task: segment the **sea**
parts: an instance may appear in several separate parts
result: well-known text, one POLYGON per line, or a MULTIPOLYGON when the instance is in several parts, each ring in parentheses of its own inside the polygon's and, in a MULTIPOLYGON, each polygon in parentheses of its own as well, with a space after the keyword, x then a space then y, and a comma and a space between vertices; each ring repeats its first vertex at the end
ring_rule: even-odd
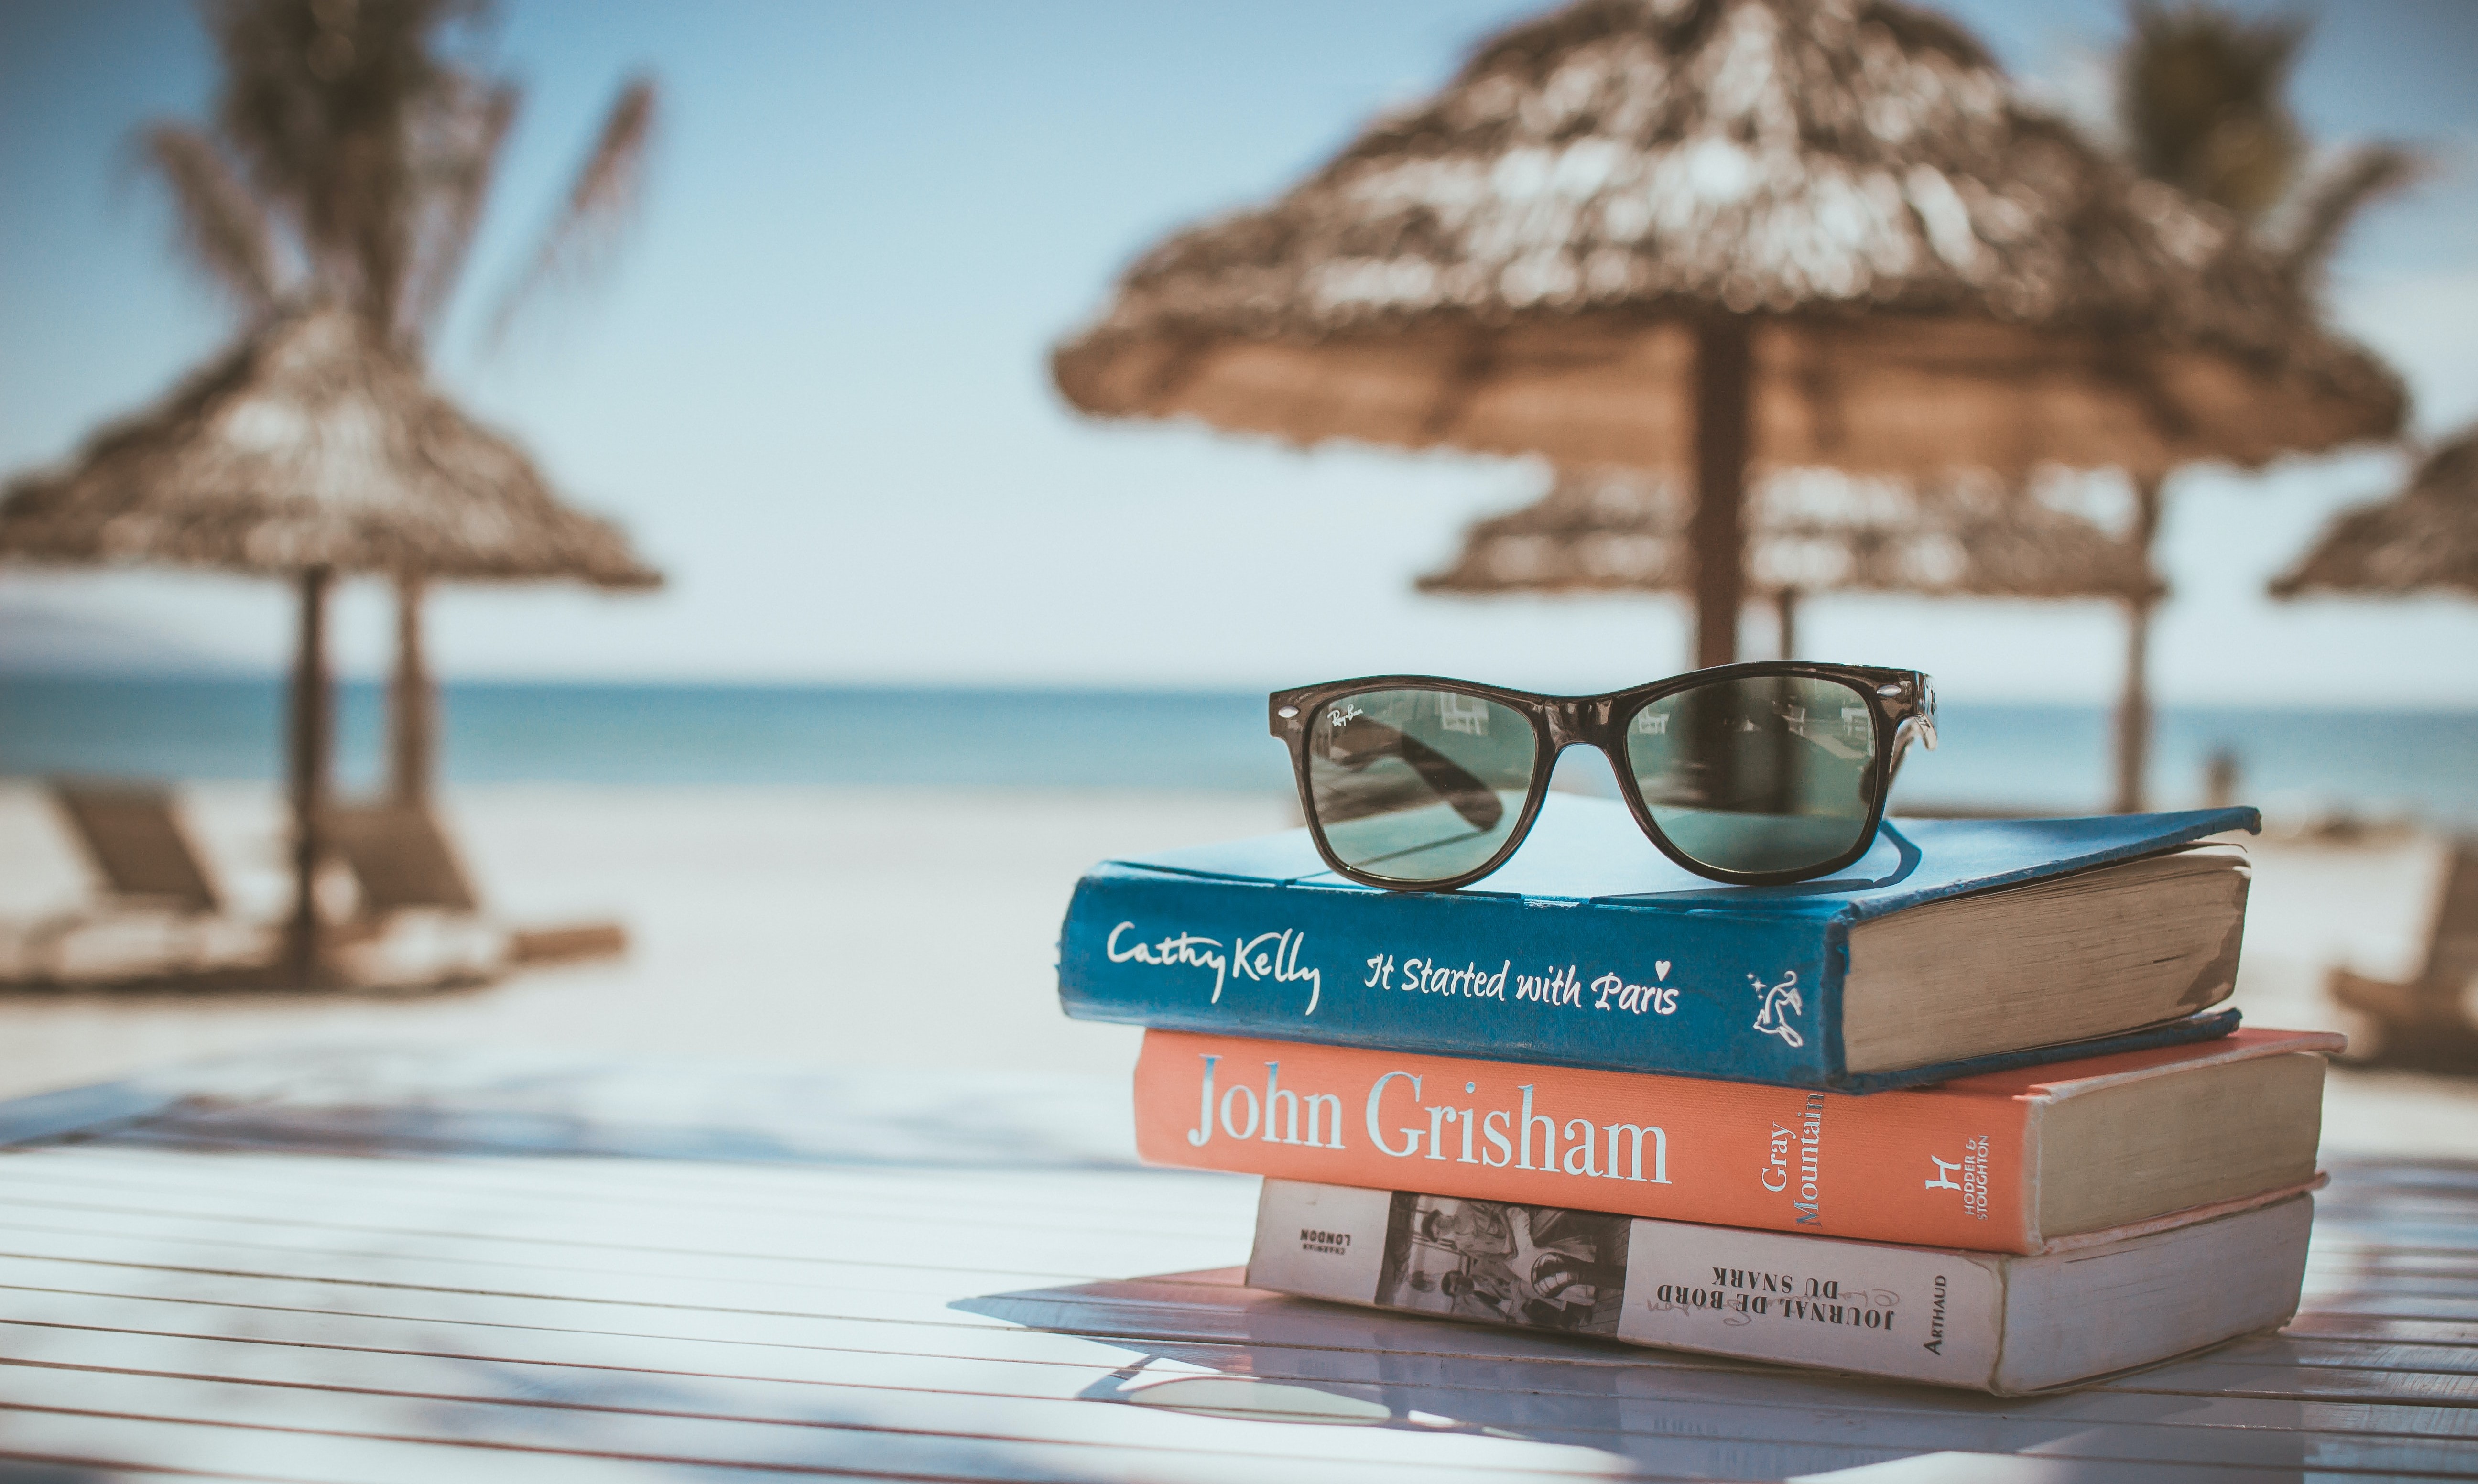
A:
MULTIPOLYGON (((477 682, 443 687, 441 770, 448 785, 535 783, 632 787, 772 786, 1288 792, 1286 752, 1267 734, 1263 692, 881 687, 477 682)), ((2159 713, 2150 777, 2156 808, 2199 803, 2208 758, 2226 752, 2238 767, 2238 796, 2281 818, 2403 819, 2427 825, 2478 825, 2478 712, 2169 706, 2159 713)), ((277 678, 0 677, 0 775, 271 781, 281 774, 285 692, 277 678)), ((2103 808, 2109 792, 2111 722, 2107 708, 1959 700, 1942 702, 1939 750, 1909 755, 1896 789, 1896 808, 2066 813, 2103 808)), ((376 788, 383 772, 384 691, 375 682, 339 685, 337 781, 347 792, 376 788)), ((1576 750, 1561 762, 1560 786, 1608 793, 1608 770, 1598 755, 1576 750)))

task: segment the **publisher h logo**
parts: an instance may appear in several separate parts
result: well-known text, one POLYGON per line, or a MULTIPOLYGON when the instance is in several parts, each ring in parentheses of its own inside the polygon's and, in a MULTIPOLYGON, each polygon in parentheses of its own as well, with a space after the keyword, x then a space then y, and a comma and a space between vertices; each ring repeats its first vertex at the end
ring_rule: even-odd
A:
POLYGON ((1989 1140, 1982 1134, 1965 1142, 1960 1161, 1948 1161, 1934 1155, 1928 1156, 1935 1170, 1934 1177, 1923 1180, 1923 1189, 1930 1191, 1944 1190, 1958 1192, 1966 1214, 1979 1220, 1987 1219, 1989 1171, 1989 1140))

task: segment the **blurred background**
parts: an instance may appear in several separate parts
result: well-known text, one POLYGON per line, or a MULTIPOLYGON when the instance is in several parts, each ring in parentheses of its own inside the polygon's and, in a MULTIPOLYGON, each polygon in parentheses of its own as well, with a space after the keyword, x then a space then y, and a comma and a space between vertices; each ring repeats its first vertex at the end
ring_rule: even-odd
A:
MULTIPOLYGON (((2459 832, 2478 823, 2478 483, 2445 454, 2478 415, 2478 11, 2451 0, 2306 6, 1941 5, 2010 79, 2013 108, 2064 122, 2148 232, 2212 235, 2180 272, 2366 367, 2375 413, 2282 452, 2015 480, 1995 493, 1852 498, 1750 484, 1742 618, 1716 636, 1690 481, 1647 472, 1624 500, 1545 442, 1270 435, 1259 420, 1062 392, 1051 354, 1181 286, 1164 239, 1293 191, 1377 121, 1437 93, 1482 40, 1542 9, 1494 0, 1234 7, 442 4, 0 5, 0 458, 21 531, 0 586, 0 913, 34 931, 0 1004, 0 1094, 67 1085, 178 1057, 359 1038, 798 1059, 1120 1069, 1134 1033, 1059 1020, 1049 977, 1057 918, 1077 871, 1100 857, 1292 823, 1284 753, 1261 730, 1266 689, 1359 673, 1428 670, 1542 690, 1606 690, 1735 654, 1801 656, 1920 667, 1937 676, 1945 746, 1906 767, 1901 808, 2062 813, 2250 801, 2267 814, 2239 1004, 2260 1021, 2384 1029, 2326 992, 2330 968, 2436 990, 2459 832), (286 397, 308 428, 329 407, 471 421, 468 457, 500 472, 444 499, 539 500, 529 566, 484 556, 475 515, 370 535, 427 497, 402 479, 362 506, 335 465, 304 497, 360 521, 350 556, 279 521, 202 556, 160 499, 222 395, 286 397), (382 57, 427 59, 397 101, 444 194, 352 365, 301 391, 283 358, 332 355, 296 315, 317 291, 373 303, 350 191, 287 190, 274 161, 308 129, 278 94, 364 99, 382 57), (202 880, 172 928, 130 926, 104 839, 170 821, 202 880), (1976 575, 2023 511, 2065 513, 2132 566, 1976 575), (2344 511, 2404 499, 2449 571, 2402 574, 2374 528, 2306 568, 2344 511), (310 779, 291 691, 307 607, 319 608, 336 720, 310 779), (408 612, 438 700, 413 739, 389 718, 408 612), (337 822, 303 854, 301 803, 386 802, 427 827, 337 822), (80 817, 47 779, 144 780, 155 803, 80 817), (296 923, 306 890, 322 936, 203 945, 201 922, 296 923), (1926 531, 1967 562, 1862 561, 1926 531), (269 55, 256 115, 232 104, 248 44, 269 55), (1545 496, 1579 514, 1517 524, 1513 558, 1480 546, 1545 496), (1592 555, 1612 532, 1655 558, 1631 568, 1592 555), (94 432, 134 415, 132 465, 94 432), (119 504, 84 525, 60 513, 87 497, 119 504), (266 957, 316 973, 251 977, 266 957), (307 606, 298 571, 334 577, 307 606)), ((2367 1072, 2370 1121, 2449 1086, 2367 1072)))

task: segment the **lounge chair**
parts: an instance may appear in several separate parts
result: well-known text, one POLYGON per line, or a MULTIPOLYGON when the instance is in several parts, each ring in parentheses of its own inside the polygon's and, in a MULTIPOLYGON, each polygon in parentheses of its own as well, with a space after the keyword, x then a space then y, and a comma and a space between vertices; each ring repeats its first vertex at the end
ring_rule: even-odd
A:
POLYGON ((233 923, 222 897, 183 825, 171 792, 161 785, 58 780, 49 789, 55 807, 100 879, 99 900, 36 922, 19 936, 20 973, 47 983, 65 979, 66 943, 81 930, 116 922, 149 918, 163 926, 164 949, 119 977, 141 979, 199 970, 215 960, 227 968, 233 954, 215 951, 238 926, 247 941, 242 958, 256 957, 264 950, 265 928, 233 923))
POLYGON ((2389 1065, 2463 1071, 2478 1070, 2478 1026, 2471 1023, 2463 996, 2478 977, 2478 837, 2453 841, 2430 927, 2424 963, 2416 976, 2406 982, 2376 980, 2338 967, 2330 971, 2326 987, 2335 1000, 2372 1019, 2381 1032, 2381 1044, 2370 1059, 2389 1065))
MULTIPOLYGON (((367 957, 370 944, 400 932, 417 918, 428 924, 431 957, 446 952, 453 961, 434 968, 427 977, 478 979, 509 965, 538 965, 624 952, 627 936, 619 922, 594 922, 540 928, 512 928, 491 919, 436 816, 423 805, 387 803, 332 806, 325 816, 329 840, 355 878, 360 891, 360 912, 335 936, 341 952, 367 957)), ((355 978, 394 978, 402 975, 365 965, 355 978)))

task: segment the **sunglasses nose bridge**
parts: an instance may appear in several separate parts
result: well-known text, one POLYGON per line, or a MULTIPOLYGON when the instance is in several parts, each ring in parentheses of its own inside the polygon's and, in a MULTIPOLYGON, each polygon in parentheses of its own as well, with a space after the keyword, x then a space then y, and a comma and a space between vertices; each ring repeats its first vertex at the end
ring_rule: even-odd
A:
POLYGON ((1598 744, 1608 721, 1610 703, 1606 700, 1576 700, 1561 699, 1549 701, 1544 709, 1553 753, 1558 753, 1570 746, 1580 744, 1598 744))

